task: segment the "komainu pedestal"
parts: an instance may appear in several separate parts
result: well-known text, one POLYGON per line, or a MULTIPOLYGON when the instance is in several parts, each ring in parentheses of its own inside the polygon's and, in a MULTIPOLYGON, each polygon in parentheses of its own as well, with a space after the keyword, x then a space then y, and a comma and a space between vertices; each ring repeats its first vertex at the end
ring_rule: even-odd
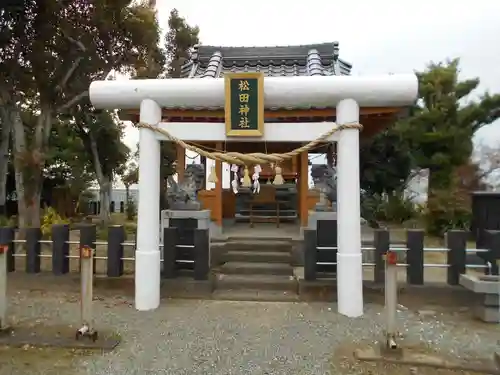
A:
POLYGON ((477 294, 482 294, 484 298, 482 304, 479 306, 475 306, 475 313, 477 317, 483 321, 490 323, 500 323, 500 276, 479 276, 462 274, 464 275, 460 275, 460 285, 477 294))

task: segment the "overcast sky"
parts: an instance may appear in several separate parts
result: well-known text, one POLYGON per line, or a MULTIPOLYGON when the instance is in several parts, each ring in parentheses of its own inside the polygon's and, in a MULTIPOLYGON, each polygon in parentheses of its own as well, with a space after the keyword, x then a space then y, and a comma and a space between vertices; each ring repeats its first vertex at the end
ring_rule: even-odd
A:
MULTIPOLYGON (((156 0, 161 26, 166 30, 169 13, 172 8, 177 8, 190 24, 199 26, 201 43, 208 45, 246 46, 290 45, 338 41, 340 45, 340 57, 353 64, 353 74, 359 75, 383 73, 407 73, 424 67, 427 62, 443 60, 447 58, 460 57, 463 77, 480 77, 481 83, 479 94, 485 90, 500 92, 500 1, 490 0, 460 1, 442 0, 380 0, 318 1, 256 0, 242 2, 231 0, 156 0)), ((481 131, 480 139, 500 143, 499 123, 481 131)), ((138 138, 138 130, 128 129, 125 143, 134 148, 138 138)))
MULTIPOLYGON (((353 74, 360 75, 386 73, 405 73, 424 68, 428 61, 441 61, 447 58, 461 57, 462 78, 480 77, 481 83, 477 96, 485 91, 500 92, 500 1, 490 0, 476 0, 472 2, 444 0, 377 0, 321 1, 253 0, 246 3, 232 0, 157 0, 161 27, 166 29, 170 10, 176 7, 189 24, 199 26, 201 43, 207 45, 244 46, 290 45, 339 41, 341 58, 353 64, 353 74)), ((480 142, 500 143, 500 132, 498 123, 481 130, 478 137, 480 142)), ((133 149, 138 141, 138 130, 129 127, 125 141, 133 149)))

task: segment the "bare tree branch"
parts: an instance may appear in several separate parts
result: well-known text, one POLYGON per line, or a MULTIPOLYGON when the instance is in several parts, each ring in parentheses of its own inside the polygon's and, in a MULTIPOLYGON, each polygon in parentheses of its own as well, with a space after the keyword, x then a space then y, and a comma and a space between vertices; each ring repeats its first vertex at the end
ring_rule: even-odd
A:
POLYGON ((67 110, 84 98, 88 96, 89 94, 88 90, 86 90, 75 96, 67 102, 59 107, 57 108, 57 112, 63 112, 67 110))
MULTIPOLYGON (((83 56, 79 56, 69 69, 64 76, 61 81, 57 86, 56 90, 62 91, 66 87, 67 83, 78 67, 83 59, 83 56)), ((84 54, 87 50, 83 43, 67 35, 65 35, 65 37, 69 42, 73 44, 84 54)))
MULTIPOLYGON (((69 101, 57 108, 57 112, 63 112, 67 110, 84 98, 88 96, 89 93, 87 89, 79 94, 70 99, 69 101)), ((115 63, 109 64, 110 67, 106 70, 99 76, 97 80, 102 80, 106 79, 111 72, 116 68, 119 67, 122 62, 124 62, 125 58, 126 57, 121 57, 114 62, 115 63)))
POLYGON ((76 70, 80 64, 83 59, 80 55, 68 70, 64 76, 59 84, 57 85, 56 90, 63 91, 67 84, 69 80, 76 70))
POLYGON ((65 35, 65 38, 73 44, 77 46, 82 52, 86 52, 87 50, 83 43, 67 35, 65 35))

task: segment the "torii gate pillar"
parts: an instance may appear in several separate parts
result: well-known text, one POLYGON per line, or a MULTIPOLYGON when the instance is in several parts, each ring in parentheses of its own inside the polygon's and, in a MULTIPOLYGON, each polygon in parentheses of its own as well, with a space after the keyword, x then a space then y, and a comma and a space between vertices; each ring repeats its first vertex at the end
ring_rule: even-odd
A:
MULTIPOLYGON (((349 317, 357 317, 363 315, 363 292, 362 288, 363 274, 362 267, 360 209, 360 176, 359 145, 359 130, 354 128, 340 130, 337 151, 337 240, 338 247, 337 260, 337 290, 338 312, 349 317)), ((336 109, 337 125, 352 124, 359 124, 359 105, 354 99, 344 99, 338 103, 336 109)))
MULTIPOLYGON (((138 190, 139 194, 138 205, 137 245, 135 256, 135 306, 137 310, 144 311, 156 309, 160 303, 160 277, 161 273, 160 244, 160 207, 159 203, 160 195, 160 143, 154 132, 148 129, 141 128, 139 143, 139 173, 138 190)), ((156 102, 150 99, 144 99, 140 105, 140 121, 152 125, 158 124, 161 120, 162 109, 156 102)))

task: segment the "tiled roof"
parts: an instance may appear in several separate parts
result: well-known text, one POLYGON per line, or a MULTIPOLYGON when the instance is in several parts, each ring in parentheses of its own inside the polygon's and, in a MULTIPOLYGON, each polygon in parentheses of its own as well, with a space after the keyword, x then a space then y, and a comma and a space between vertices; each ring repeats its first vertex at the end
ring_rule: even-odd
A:
POLYGON ((295 76, 318 75, 349 75, 352 65, 340 59, 338 42, 292 46, 258 47, 223 47, 199 45, 195 47, 191 60, 182 67, 182 78, 212 78, 221 77, 227 72, 262 72, 267 76, 295 76))

